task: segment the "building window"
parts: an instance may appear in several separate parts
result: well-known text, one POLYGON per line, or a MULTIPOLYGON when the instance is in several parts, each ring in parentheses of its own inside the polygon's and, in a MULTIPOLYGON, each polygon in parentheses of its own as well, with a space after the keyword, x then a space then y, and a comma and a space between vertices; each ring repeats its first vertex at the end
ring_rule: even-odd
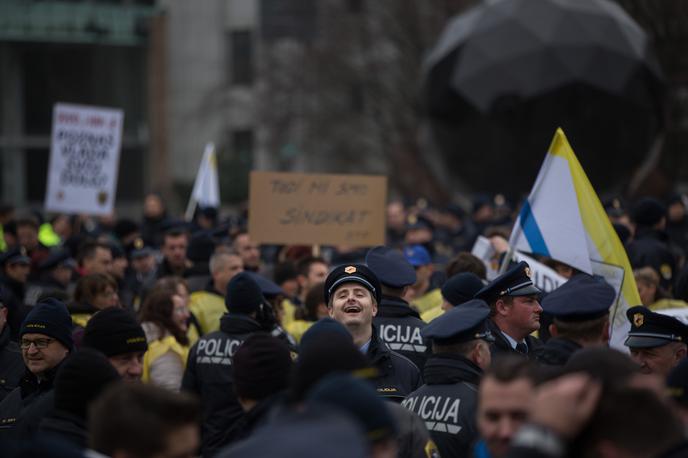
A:
POLYGON ((253 43, 252 32, 249 30, 242 30, 240 31, 234 31, 230 32, 231 63, 230 73, 232 77, 232 84, 237 85, 251 85, 253 81, 253 43))

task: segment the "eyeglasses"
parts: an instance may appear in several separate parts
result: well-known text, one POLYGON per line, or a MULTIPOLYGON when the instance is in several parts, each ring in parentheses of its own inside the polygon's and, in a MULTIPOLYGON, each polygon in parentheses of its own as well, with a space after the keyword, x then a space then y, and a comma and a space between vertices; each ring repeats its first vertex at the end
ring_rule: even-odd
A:
POLYGON ((25 350, 30 348, 32 344, 36 349, 44 349, 48 347, 50 343, 56 339, 46 338, 44 339, 38 339, 32 340, 22 339, 20 343, 20 347, 25 350))

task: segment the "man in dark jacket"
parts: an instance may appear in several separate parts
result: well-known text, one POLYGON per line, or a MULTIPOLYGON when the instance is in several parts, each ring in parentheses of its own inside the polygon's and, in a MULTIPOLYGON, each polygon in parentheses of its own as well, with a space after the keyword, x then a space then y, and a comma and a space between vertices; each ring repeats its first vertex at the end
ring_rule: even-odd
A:
POLYGON ((201 452, 205 456, 212 456, 221 444, 225 435, 243 415, 243 411, 234 391, 232 357, 242 343, 252 334, 264 330, 256 318, 264 299, 258 285, 246 273, 242 272, 233 277, 227 287, 226 300, 227 312, 220 320, 220 329, 204 336, 191 348, 181 388, 199 395, 201 399, 203 417, 201 434, 202 440, 201 452))
POLYGON ((478 436, 475 415, 477 408, 477 391, 483 372, 491 362, 489 343, 494 340, 486 324, 491 310, 483 300, 473 300, 456 307, 437 318, 424 329, 423 336, 432 340, 433 353, 426 363, 423 374, 426 384, 406 398, 403 405, 417 414, 425 421, 441 456, 468 456, 472 445, 478 436))
POLYGON ((235 391, 239 402, 245 414, 227 433, 222 443, 223 446, 248 437, 260 426, 267 423, 270 411, 283 400, 285 391, 288 387, 292 366, 292 361, 289 348, 283 341, 266 333, 257 333, 252 335, 242 344, 232 358, 235 391))
POLYGON ((20 327, 28 310, 25 306, 25 301, 26 285, 29 277, 31 260, 28 256, 26 249, 19 247, 15 247, 0 255, 0 285, 3 303, 8 310, 8 324, 10 328, 12 339, 17 340, 20 327))
POLYGON ((22 324, 20 332, 22 355, 26 369, 25 373, 19 384, 0 404, 0 433, 6 437, 15 426, 26 432, 34 429, 52 406, 47 402, 42 409, 32 409, 31 415, 25 415, 29 406, 37 404, 53 390, 53 382, 58 368, 72 349, 73 345, 71 333, 72 321, 65 305, 54 299, 49 299, 35 305, 22 324))
POLYGON ((381 296, 381 289, 379 280, 369 268, 363 265, 355 264, 338 266, 329 274, 325 283, 325 295, 330 317, 343 324, 351 334, 355 345, 370 359, 371 363, 380 373, 376 383, 378 395, 400 402, 411 392, 418 388, 422 383, 419 369, 407 358, 391 350, 380 339, 377 331, 373 325, 373 319, 377 314, 381 296))
POLYGON ((4 305, 2 301, 2 293, 0 289, 0 402, 13 390, 17 387, 24 371, 24 366, 19 346, 16 342, 12 341, 10 337, 10 330, 7 324, 8 309, 4 305))
POLYGON ((542 351, 538 357, 538 362, 554 366, 564 366, 573 353, 585 347, 607 345, 609 340, 609 310, 616 298, 616 294, 613 288, 602 279, 598 279, 584 273, 580 273, 575 275, 568 281, 545 297, 542 303, 543 310, 553 317, 553 321, 549 328, 551 338, 547 340, 542 351))
POLYGON ((378 312, 372 321, 378 330, 378 337, 387 344, 389 348, 408 358, 421 370, 425 363, 426 357, 427 343, 421 338, 421 331, 425 326, 418 313, 402 298, 407 288, 415 283, 416 279, 415 270, 401 252, 384 246, 379 246, 370 250, 366 257, 366 263, 380 281, 382 292, 381 300, 378 306, 378 312))
POLYGON ((490 307, 491 313, 488 325, 495 339, 492 348, 493 356, 498 353, 515 353, 535 359, 543 347, 541 341, 529 334, 540 329, 540 315, 542 311, 538 298, 541 292, 532 282, 530 269, 527 263, 523 261, 495 279, 476 294, 476 298, 484 300, 490 307))
POLYGON ((651 267, 659 274, 661 286, 666 290, 670 290, 676 271, 676 259, 670 248, 668 236, 666 232, 666 208, 662 203, 652 198, 643 198, 637 202, 632 211, 632 219, 635 226, 634 240, 626 247, 630 263, 634 269, 647 266, 651 267))

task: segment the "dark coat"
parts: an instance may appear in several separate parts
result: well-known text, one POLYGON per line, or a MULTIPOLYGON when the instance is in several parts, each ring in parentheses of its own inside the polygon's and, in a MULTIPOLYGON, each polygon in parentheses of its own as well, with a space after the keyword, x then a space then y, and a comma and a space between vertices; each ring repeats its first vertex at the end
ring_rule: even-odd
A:
POLYGON ((244 414, 227 432, 218 446, 223 447, 247 438, 251 436, 255 430, 265 424, 267 424, 271 417, 272 410, 283 403, 285 396, 283 392, 279 392, 265 399, 261 400, 249 411, 244 414))
POLYGON ((409 395, 402 405, 419 415, 424 421, 442 457, 466 457, 470 456, 471 446, 479 436, 476 420, 478 386, 483 372, 478 366, 463 356, 443 353, 430 356, 426 364, 423 374, 426 384, 409 395))
POLYGON ((582 348, 582 346, 572 340, 556 337, 551 337, 545 344, 540 354, 538 355, 537 360, 539 363, 551 366, 561 366, 565 365, 574 353, 582 348))
POLYGON ((16 434, 21 435, 20 439, 28 439, 29 435, 37 429, 40 422, 53 407, 52 397, 54 380, 60 364, 44 373, 45 378, 39 382, 38 378, 26 368, 18 387, 8 394, 0 404, 0 439, 7 439, 10 434, 17 440, 16 434))
POLYGON ((8 310, 7 322, 10 328, 11 334, 11 338, 16 341, 19 337, 19 331, 23 321, 30 309, 24 304, 25 290, 25 285, 15 281, 8 277, 0 273, 0 294, 2 294, 2 302, 8 310))
MULTIPOLYGON (((493 357, 500 355, 507 354, 524 355, 512 348, 509 342, 499 329, 497 325, 490 318, 487 322, 490 330, 495 340, 495 342, 491 344, 490 349, 493 357)), ((528 352, 527 357, 532 360, 537 360, 538 357, 543 348, 543 344, 539 339, 529 335, 525 339, 526 344, 528 347, 528 352)))
POLYGON ((374 325, 370 344, 368 348, 367 354, 372 366, 376 368, 379 373, 376 382, 376 388, 379 396, 390 398, 395 401, 400 402, 410 393, 422 385, 422 379, 421 374, 417 366, 407 358, 389 349, 387 345, 378 338, 378 331, 374 325))
POLYGON ((25 366, 21 355, 21 351, 18 344, 10 339, 10 328, 6 325, 0 333, 0 402, 13 390, 18 386, 23 374, 25 370, 25 366))
POLYGON ((68 442, 81 448, 86 449, 88 445, 88 433, 86 428, 86 424, 84 419, 73 414, 59 410, 54 410, 40 422, 38 429, 39 434, 44 435, 56 436, 63 440, 68 442))
POLYGON ((234 392, 232 369, 232 356, 242 342, 252 334, 262 330, 261 325, 256 321, 245 315, 233 314, 225 314, 220 321, 220 330, 201 337, 190 350, 187 365, 182 382, 182 389, 199 395, 202 407, 202 440, 201 449, 203 456, 211 456, 221 444, 225 435, 244 414, 234 392))
POLYGON ((390 349, 408 358, 421 370, 428 356, 428 342, 421 337, 421 331, 427 324, 420 319, 418 312, 412 309, 407 302, 398 297, 383 295, 378 308, 378 312, 373 322, 378 330, 380 339, 386 343, 390 349))

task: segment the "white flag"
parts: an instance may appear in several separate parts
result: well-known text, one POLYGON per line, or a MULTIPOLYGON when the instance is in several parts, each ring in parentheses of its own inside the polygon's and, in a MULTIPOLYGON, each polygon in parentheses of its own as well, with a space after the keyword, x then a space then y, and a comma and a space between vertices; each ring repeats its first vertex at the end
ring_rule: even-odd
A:
POLYGON ((220 205, 220 197, 215 148, 213 143, 208 143, 205 148, 203 156, 194 185, 191 197, 192 201, 195 201, 199 206, 218 208, 220 205))
POLYGON ((640 305, 640 299, 630 264, 624 248, 610 222, 594 190, 561 129, 557 129, 555 136, 532 190, 514 226, 509 243, 514 249, 551 257, 587 273, 602 276, 617 291, 617 300, 610 310, 612 326, 611 345, 619 349, 625 350, 623 343, 630 327, 625 313, 629 306, 640 305))

